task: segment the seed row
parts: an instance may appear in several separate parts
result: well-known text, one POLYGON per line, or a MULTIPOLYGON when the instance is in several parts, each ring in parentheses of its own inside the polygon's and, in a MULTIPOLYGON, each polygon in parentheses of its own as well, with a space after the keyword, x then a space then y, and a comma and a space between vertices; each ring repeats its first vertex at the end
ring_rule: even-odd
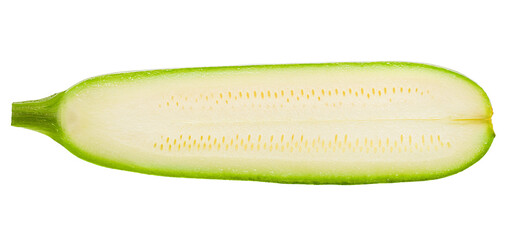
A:
POLYGON ((245 150, 258 151, 263 150, 268 151, 313 152, 344 151, 373 153, 382 152, 401 152, 426 151, 437 150, 445 147, 450 148, 452 144, 448 141, 442 141, 440 135, 434 136, 421 135, 421 138, 413 140, 412 136, 405 137, 401 134, 400 139, 382 139, 358 138, 352 139, 347 135, 341 136, 337 135, 333 138, 326 139, 318 137, 316 138, 306 138, 302 135, 297 136, 293 135, 288 139, 284 135, 278 136, 272 135, 268 138, 261 135, 255 135, 253 138, 250 134, 245 138, 238 135, 229 138, 225 136, 220 137, 202 136, 198 138, 194 138, 189 134, 186 138, 181 135, 177 138, 161 137, 163 143, 157 142, 153 143, 153 148, 161 150, 171 151, 212 150, 245 150))
POLYGON ((254 99, 266 100, 271 99, 282 99, 283 101, 288 103, 296 101, 325 101, 323 100, 330 101, 335 96, 348 97, 363 97, 367 99, 375 99, 375 97, 390 96, 389 101, 392 101, 391 95, 404 94, 418 94, 422 96, 426 94, 430 94, 430 90, 425 90, 414 87, 393 87, 389 88, 367 88, 327 89, 321 89, 317 90, 313 89, 284 90, 272 91, 268 90, 264 91, 233 91, 205 94, 200 94, 197 96, 188 96, 172 95, 168 98, 166 96, 164 104, 159 104, 159 107, 165 106, 179 108, 185 108, 181 105, 187 102, 206 102, 212 104, 228 104, 234 101, 254 99))

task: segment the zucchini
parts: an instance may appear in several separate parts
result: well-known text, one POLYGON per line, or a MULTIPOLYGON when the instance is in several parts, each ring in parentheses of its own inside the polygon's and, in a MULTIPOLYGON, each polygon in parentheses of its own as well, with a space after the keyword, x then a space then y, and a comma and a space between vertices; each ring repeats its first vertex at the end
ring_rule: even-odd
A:
POLYGON ((495 136, 491 124, 492 109, 487 95, 477 84, 459 73, 430 65, 400 62, 372 62, 218 67, 159 70, 118 73, 94 77, 81 82, 67 90, 41 100, 12 103, 12 126, 28 128, 48 135, 77 156, 90 162, 107 167, 149 174, 177 177, 247 180, 287 183, 324 184, 359 184, 426 180, 440 178, 462 171, 480 159, 488 150, 495 136))

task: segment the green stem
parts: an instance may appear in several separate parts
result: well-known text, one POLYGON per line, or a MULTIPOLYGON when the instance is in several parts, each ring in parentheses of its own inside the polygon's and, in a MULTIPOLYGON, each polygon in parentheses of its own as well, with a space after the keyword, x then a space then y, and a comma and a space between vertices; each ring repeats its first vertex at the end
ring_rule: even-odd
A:
POLYGON ((53 138, 55 138, 60 130, 60 126, 57 119, 58 106, 63 95, 63 92, 38 100, 18 102, 14 102, 12 105, 12 111, 11 126, 21 127, 40 132, 53 138))

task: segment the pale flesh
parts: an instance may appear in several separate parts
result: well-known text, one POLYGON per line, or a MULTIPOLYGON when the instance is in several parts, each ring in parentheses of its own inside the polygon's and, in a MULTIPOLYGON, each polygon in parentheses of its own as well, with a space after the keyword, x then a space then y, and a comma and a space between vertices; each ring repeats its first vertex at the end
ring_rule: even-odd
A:
POLYGON ((431 179, 451 174, 470 165, 485 153, 493 137, 491 121, 492 110, 485 94, 478 86, 456 74, 424 67, 396 67, 383 65, 371 67, 318 66, 223 69, 211 71, 192 71, 183 73, 161 72, 110 82, 116 76, 105 76, 107 80, 70 90, 59 111, 59 119, 67 140, 87 154, 103 159, 101 164, 143 172, 171 176, 258 180, 284 182, 327 183, 365 183, 431 179))

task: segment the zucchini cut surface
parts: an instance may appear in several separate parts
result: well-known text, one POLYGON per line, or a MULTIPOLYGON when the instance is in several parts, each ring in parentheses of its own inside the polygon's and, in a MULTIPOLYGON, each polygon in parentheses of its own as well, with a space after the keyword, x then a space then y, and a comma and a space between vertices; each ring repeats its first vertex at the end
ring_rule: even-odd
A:
POLYGON ((81 158, 103 166, 157 175, 184 177, 250 180, 291 183, 334 184, 357 184, 425 180, 439 178, 456 173, 472 165, 486 153, 494 137, 491 121, 492 109, 486 94, 478 85, 460 74, 438 67, 415 63, 377 62, 373 63, 344 63, 250 66, 160 70, 103 75, 86 80, 43 102, 23 102, 13 104, 13 125, 24 126, 47 134, 81 158), (44 122, 34 113, 28 121, 25 112, 36 112, 30 104, 45 112, 44 122))

